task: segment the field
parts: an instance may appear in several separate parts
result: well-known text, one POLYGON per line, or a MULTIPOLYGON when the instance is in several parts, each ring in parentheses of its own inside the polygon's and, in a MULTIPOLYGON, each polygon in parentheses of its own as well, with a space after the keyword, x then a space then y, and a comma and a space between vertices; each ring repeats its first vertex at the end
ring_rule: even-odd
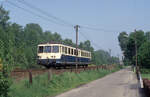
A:
POLYGON ((30 85, 28 79, 25 79, 18 82, 14 82, 11 87, 10 90, 9 95, 11 95, 11 97, 41 97, 54 96, 61 93, 76 87, 87 83, 91 81, 95 80, 104 76, 111 73, 116 71, 120 69, 116 68, 118 69, 114 68, 116 69, 110 70, 101 69, 97 70, 88 70, 83 72, 77 73, 71 72, 73 73, 68 72, 64 72, 64 73, 59 75, 53 74, 50 81, 48 81, 48 74, 46 73, 42 75, 37 76, 33 78, 33 82, 32 86, 31 83, 30 85))

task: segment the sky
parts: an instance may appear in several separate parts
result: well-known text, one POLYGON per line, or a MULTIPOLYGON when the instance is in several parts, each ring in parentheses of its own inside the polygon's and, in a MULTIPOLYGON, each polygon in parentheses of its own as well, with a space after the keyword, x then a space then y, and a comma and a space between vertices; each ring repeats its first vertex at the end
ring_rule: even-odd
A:
MULTIPOLYGON (((111 50, 112 55, 116 56, 121 55, 121 52, 118 41, 118 36, 120 32, 125 31, 128 33, 132 32, 135 29, 140 30, 149 31, 150 21, 149 23, 150 11, 149 13, 150 8, 149 3, 150 5, 150 0, 25 0, 25 1, 42 10, 64 21, 67 22, 71 23, 73 25, 80 25, 79 32, 79 42, 84 41, 88 39, 90 40, 95 50, 102 49, 108 51, 110 48, 111 50), (87 29, 87 27, 93 28, 95 29, 87 29)), ((10 11, 10 20, 11 22, 15 22, 23 26, 23 28, 26 24, 31 23, 37 23, 42 27, 43 31, 44 31, 48 30, 53 32, 57 32, 62 35, 62 39, 67 38, 72 39, 74 43, 75 41, 75 30, 73 26, 66 26, 53 23, 54 18, 47 17, 27 6, 26 7, 23 3, 17 2, 21 0, 0 0, 0 3, 3 4, 3 5, 5 9, 10 11), (30 11, 32 11, 30 13, 25 11, 10 4, 10 3, 7 2, 9 1, 21 7, 30 11), (46 20, 34 14, 42 15, 42 17, 50 18, 48 19, 50 20, 46 20)), ((61 23, 60 20, 59 23, 61 23)))

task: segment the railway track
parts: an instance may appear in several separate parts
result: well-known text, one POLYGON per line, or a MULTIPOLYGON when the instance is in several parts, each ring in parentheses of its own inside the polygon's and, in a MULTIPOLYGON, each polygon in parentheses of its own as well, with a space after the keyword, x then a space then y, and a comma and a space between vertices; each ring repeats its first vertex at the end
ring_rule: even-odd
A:
POLYGON ((33 77, 39 75, 46 73, 48 73, 49 70, 51 70, 52 74, 61 74, 65 72, 73 72, 80 73, 81 71, 90 70, 94 70, 99 68, 104 69, 110 69, 114 67, 115 66, 109 65, 111 66, 90 66, 86 68, 82 68, 80 67, 77 69, 73 68, 73 69, 66 68, 68 69, 53 69, 55 68, 49 69, 30 69, 28 70, 18 69, 13 70, 10 75, 11 75, 11 77, 17 81, 19 81, 25 78, 28 78, 29 74, 29 70, 31 71, 33 76, 33 77))

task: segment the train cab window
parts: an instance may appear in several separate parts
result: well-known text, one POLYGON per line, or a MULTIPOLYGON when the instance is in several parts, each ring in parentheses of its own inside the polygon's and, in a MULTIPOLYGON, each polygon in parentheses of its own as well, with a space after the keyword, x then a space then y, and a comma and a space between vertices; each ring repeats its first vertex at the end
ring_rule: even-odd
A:
POLYGON ((54 53, 58 53, 59 51, 59 46, 53 46, 52 52, 54 53))
POLYGON ((39 46, 38 53, 43 53, 43 46, 39 46))
POLYGON ((65 47, 65 54, 67 54, 67 47, 65 47))
POLYGON ((51 53, 51 46, 45 46, 44 52, 47 53, 51 53))

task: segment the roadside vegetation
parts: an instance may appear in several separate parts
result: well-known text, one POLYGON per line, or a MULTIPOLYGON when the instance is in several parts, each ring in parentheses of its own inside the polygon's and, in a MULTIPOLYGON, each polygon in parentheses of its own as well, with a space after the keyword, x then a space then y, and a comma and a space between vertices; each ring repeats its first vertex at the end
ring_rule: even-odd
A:
POLYGON ((100 69, 98 70, 90 70, 78 73, 74 73, 66 72, 60 75, 54 75, 52 76, 50 82, 47 77, 48 75, 46 74, 34 77, 33 80, 33 84, 30 84, 28 80, 28 79, 23 80, 19 82, 14 82, 10 89, 9 95, 11 95, 11 97, 43 97, 54 96, 61 93, 84 84, 102 77, 106 75, 116 71, 120 69, 119 67, 111 70, 100 69))
POLYGON ((141 31, 143 30, 139 30, 137 31, 132 32, 129 34, 126 33, 128 32, 121 32, 118 37, 119 43, 124 56, 124 57, 123 61, 125 65, 130 65, 135 66, 136 58, 136 46, 137 48, 137 54, 138 64, 137 64, 139 69, 141 73, 143 78, 150 78, 149 73, 150 75, 150 34, 149 30, 148 32, 141 31))
MULTIPOLYGON (((9 97, 9 95, 8 94, 11 83, 9 78, 8 71, 8 67, 9 66, 5 65, 2 67, 0 69, 0 97, 9 97)), ((1 65, 2 63, 1 58, 0 60, 0 65, 3 66, 1 65)))

